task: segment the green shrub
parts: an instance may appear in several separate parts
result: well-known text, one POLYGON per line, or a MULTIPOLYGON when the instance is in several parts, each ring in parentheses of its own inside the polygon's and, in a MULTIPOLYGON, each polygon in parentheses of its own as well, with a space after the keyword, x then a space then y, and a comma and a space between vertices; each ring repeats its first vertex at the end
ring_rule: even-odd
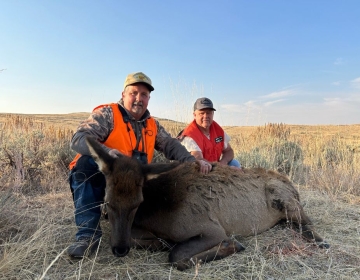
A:
POLYGON ((288 141, 284 141, 277 144, 275 148, 274 166, 277 171, 290 175, 295 173, 303 163, 304 156, 301 148, 298 144, 288 141))
POLYGON ((68 165, 74 156, 74 152, 70 150, 69 144, 71 132, 66 130, 56 129, 52 126, 48 127, 42 123, 37 123, 31 119, 11 116, 7 120, 4 125, 0 139, 0 158, 1 162, 0 167, 1 187, 13 187, 15 191, 19 191, 27 193, 44 190, 49 187, 54 187, 47 184, 55 182, 55 177, 59 180, 66 177, 68 165))
POLYGON ((333 138, 327 142, 322 146, 321 151, 320 157, 318 159, 318 163, 319 167, 336 166, 343 164, 347 165, 351 165, 354 159, 354 150, 350 147, 341 141, 337 139, 333 138))
POLYGON ((258 167, 267 168, 265 169, 271 168, 271 166, 270 162, 266 159, 264 155, 263 156, 259 150, 260 149, 254 149, 249 152, 244 152, 239 154, 234 158, 236 159, 241 163, 242 167, 249 168, 254 167, 258 167))

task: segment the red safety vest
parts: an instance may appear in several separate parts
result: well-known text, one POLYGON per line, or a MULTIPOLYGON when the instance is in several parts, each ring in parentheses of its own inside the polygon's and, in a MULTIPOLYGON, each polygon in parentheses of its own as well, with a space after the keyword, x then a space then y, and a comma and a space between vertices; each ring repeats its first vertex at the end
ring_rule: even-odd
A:
POLYGON ((208 139, 198 127, 195 120, 187 126, 183 131, 182 136, 188 136, 192 138, 197 144, 201 150, 203 155, 203 158, 211 162, 219 161, 224 147, 224 131, 214 120, 210 127, 210 139, 208 139))
MULTIPOLYGON (((132 156, 132 153, 136 146, 137 140, 135 134, 131 125, 129 122, 124 122, 122 115, 116 102, 111 104, 97 106, 93 111, 106 106, 110 106, 112 108, 113 114, 114 127, 112 131, 109 135, 105 142, 103 142, 104 145, 112 149, 117 149, 123 154, 128 156, 132 156)), ((155 120, 151 117, 146 120, 146 128, 142 128, 142 137, 144 144, 144 150, 142 146, 142 141, 139 142, 138 150, 147 153, 147 159, 149 164, 151 162, 154 154, 155 141, 157 133, 157 128, 155 120)), ((77 154, 73 160, 69 165, 70 170, 74 167, 77 161, 81 154, 77 154)))

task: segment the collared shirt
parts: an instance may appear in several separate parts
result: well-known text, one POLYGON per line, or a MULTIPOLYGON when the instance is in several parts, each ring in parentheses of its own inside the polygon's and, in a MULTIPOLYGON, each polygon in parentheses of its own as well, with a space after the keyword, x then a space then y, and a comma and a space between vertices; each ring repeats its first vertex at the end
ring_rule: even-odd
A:
MULTIPOLYGON (((182 137, 181 144, 190 152, 195 151, 202 152, 200 148, 197 144, 191 137, 187 136, 186 135, 183 139, 182 137)), ((228 143, 229 143, 231 139, 229 135, 224 131, 224 146, 223 150, 224 150, 228 147, 228 143)), ((210 138, 210 137, 211 136, 203 134, 209 139, 210 138)))

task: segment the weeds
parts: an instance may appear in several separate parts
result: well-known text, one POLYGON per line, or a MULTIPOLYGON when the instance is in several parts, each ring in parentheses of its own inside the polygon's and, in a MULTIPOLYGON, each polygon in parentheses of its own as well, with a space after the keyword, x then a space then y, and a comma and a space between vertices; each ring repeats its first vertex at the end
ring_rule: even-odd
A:
POLYGON ((49 191, 45 189, 54 186, 54 178, 62 178, 67 172, 67 166, 74 156, 74 152, 70 150, 69 144, 73 131, 68 129, 56 128, 41 122, 37 122, 32 118, 13 115, 8 115, 1 127, 0 144, 0 158, 1 162, 0 167, 0 187, 13 187, 16 191, 20 191, 24 193, 30 193, 36 190, 49 191))
MULTIPOLYGON (((269 123, 264 126, 258 127, 248 134, 242 134, 232 135, 231 144, 235 151, 235 158, 239 160, 243 167, 262 167, 279 171, 300 182, 304 183, 310 175, 312 181, 328 180, 322 177, 324 173, 339 174, 339 180, 333 180, 325 188, 333 194, 350 193, 358 196, 360 190, 347 182, 355 183, 358 179, 344 179, 344 177, 359 178, 360 160, 357 150, 353 148, 337 134, 330 137, 321 137, 311 134, 301 137, 292 135, 290 127, 285 124, 275 124, 269 123)), ((68 170, 68 165, 76 153, 70 149, 69 143, 73 134, 73 130, 41 122, 34 118, 12 115, 8 115, 2 124, 0 138, 0 188, 11 187, 15 190, 25 193, 30 193, 36 191, 41 191, 45 192, 60 185, 61 181, 54 182, 54 178, 66 178, 68 170)), ((170 134, 174 137, 184 128, 185 124, 167 120, 160 120, 162 124, 170 134)), ((153 162, 163 162, 168 161, 161 153, 155 152, 153 162)))
MULTIPOLYGON (((102 220, 103 240, 97 255, 78 262, 70 262, 64 252, 71 242, 76 231, 73 219, 73 204, 67 181, 68 165, 75 153, 68 148, 73 131, 66 126, 57 126, 26 116, 8 115, 0 124, 0 279, 311 279, 357 279, 360 274, 359 212, 360 194, 360 158, 358 150, 360 139, 355 132, 350 131, 351 136, 346 141, 343 134, 328 134, 328 130, 318 133, 308 133, 304 128, 295 134, 293 128, 284 124, 268 124, 261 127, 228 129, 236 156, 244 167, 260 166, 285 173, 299 184, 299 190, 307 212, 318 230, 333 246, 325 251, 303 242, 291 229, 278 226, 258 236, 238 239, 247 247, 245 252, 180 273, 167 263, 167 252, 152 252, 144 250, 132 250, 126 258, 114 258, 109 247, 109 223, 102 220)), ((175 137, 185 124, 160 119, 161 124, 175 137)), ((166 160, 161 154, 155 153, 154 161, 161 162, 166 160)))
MULTIPOLYGON (((264 126, 255 128, 250 132, 246 133, 241 133, 241 128, 239 128, 240 133, 232 134, 231 145, 235 151, 236 157, 244 167, 250 167, 257 166, 276 170, 287 175, 293 180, 300 184, 304 184, 316 189, 326 190, 337 196, 349 194, 360 195, 360 189, 354 186, 360 175, 360 154, 357 150, 358 142, 354 144, 349 141, 344 140, 344 135, 337 133, 307 133, 302 130, 294 136, 291 132, 291 128, 284 124, 268 124, 264 126), (324 183, 334 176, 329 174, 337 174, 337 179, 325 184, 308 184, 311 177, 311 183, 321 181, 324 183), (333 183, 340 180, 339 184, 333 183)), ((348 138, 354 140, 353 136, 348 138)))

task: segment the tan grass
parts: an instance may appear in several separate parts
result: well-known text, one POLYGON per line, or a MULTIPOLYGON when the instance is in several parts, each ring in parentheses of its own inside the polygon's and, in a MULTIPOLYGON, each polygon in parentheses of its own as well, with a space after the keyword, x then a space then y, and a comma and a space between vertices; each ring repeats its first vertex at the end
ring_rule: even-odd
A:
MULTIPOLYGON (((299 167, 295 168, 295 161, 291 162, 289 174, 297 184, 306 211, 312 219, 316 229, 332 246, 326 251, 304 241, 296 231, 283 224, 257 236, 247 238, 235 237, 247 247, 245 251, 222 260, 200 265, 181 273, 168 264, 167 252, 153 252, 133 249, 126 258, 114 258, 109 247, 109 223, 105 220, 100 221, 104 232, 99 250, 95 255, 78 262, 70 261, 65 252, 68 245, 72 242, 76 231, 73 214, 73 203, 67 180, 66 165, 73 155, 67 150, 70 133, 66 133, 67 129, 74 131, 81 120, 69 118, 69 115, 55 115, 52 119, 45 116, 0 116, 1 130, 0 141, 0 279, 357 279, 360 275, 360 190, 360 169, 358 148, 360 141, 359 126, 294 126, 282 124, 270 124, 260 127, 226 127, 226 131, 232 136, 232 144, 239 158, 249 155, 247 164, 270 162, 274 165, 275 154, 284 152, 281 148, 284 143, 291 148, 301 148, 303 158, 299 167), (19 168, 28 171, 35 167, 38 173, 28 174, 20 182, 15 180, 19 168), (23 155, 17 164, 14 155, 23 155), (11 167, 9 157, 14 159, 11 167), (62 122, 68 123, 62 127, 62 122)), ((160 119, 161 123, 175 136, 186 124, 160 119)))
POLYGON ((70 261, 64 251, 70 243, 75 232, 72 211, 70 194, 44 195, 31 200, 25 197, 11 197, 1 204, 1 230, 2 234, 0 266, 0 279, 57 279, 246 279, 355 279, 359 274, 360 255, 359 228, 359 207, 334 200, 316 191, 300 189, 306 211, 312 218, 317 229, 333 246, 328 250, 320 249, 304 241, 296 231, 280 225, 256 237, 238 238, 246 247, 245 251, 220 261, 204 264, 184 272, 175 271, 167 262, 167 252, 152 253, 145 250, 132 250, 126 258, 114 258, 109 247, 109 226, 107 221, 102 221, 104 233, 98 254, 79 262, 70 261), (4 216, 12 218, 4 221, 4 216))

